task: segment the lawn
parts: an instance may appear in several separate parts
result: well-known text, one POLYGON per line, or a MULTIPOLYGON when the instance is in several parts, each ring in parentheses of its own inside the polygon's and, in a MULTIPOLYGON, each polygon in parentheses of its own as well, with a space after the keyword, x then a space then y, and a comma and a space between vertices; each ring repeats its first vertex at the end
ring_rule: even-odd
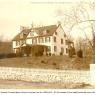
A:
POLYGON ((55 69, 70 70, 75 70, 73 69, 78 70, 88 70, 89 68, 89 64, 91 63, 92 59, 90 56, 87 56, 83 58, 74 57, 76 58, 70 58, 67 56, 43 56, 41 57, 22 57, 12 58, 0 59, 0 67, 14 67, 29 68, 36 68, 51 69, 55 69))

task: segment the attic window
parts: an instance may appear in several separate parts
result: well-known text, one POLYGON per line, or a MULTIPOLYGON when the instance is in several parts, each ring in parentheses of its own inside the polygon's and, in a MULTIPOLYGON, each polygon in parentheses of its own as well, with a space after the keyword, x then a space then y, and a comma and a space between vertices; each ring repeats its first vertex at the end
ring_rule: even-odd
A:
POLYGON ((49 30, 46 30, 46 33, 49 33, 49 30))
POLYGON ((20 36, 20 38, 23 38, 23 33, 21 33, 20 36))
POLYGON ((26 32, 22 33, 25 35, 28 33, 26 32))
POLYGON ((34 31, 31 31, 30 34, 30 36, 34 36, 34 31))
POLYGON ((26 36, 27 34, 28 33, 23 33, 23 36, 26 36))
POLYGON ((66 34, 64 34, 64 37, 66 37, 66 34))

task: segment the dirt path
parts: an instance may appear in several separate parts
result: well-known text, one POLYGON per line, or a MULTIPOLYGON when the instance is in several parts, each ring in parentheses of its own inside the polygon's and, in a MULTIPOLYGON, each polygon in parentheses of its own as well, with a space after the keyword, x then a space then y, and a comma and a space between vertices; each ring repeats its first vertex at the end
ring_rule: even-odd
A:
POLYGON ((70 83, 72 84, 68 84, 64 83, 66 84, 58 83, 38 83, 30 82, 20 81, 6 80, 0 80, 0 89, 70 89, 68 88, 75 89, 79 89, 77 88, 82 89, 80 88, 85 89, 94 89, 95 87, 95 86, 86 85, 84 87, 83 84, 74 84, 70 83))

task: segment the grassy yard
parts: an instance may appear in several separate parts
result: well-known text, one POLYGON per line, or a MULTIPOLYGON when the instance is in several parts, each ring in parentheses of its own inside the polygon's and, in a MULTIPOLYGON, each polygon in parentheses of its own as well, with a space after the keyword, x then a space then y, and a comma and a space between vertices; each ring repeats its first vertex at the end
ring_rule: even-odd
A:
POLYGON ((89 68, 89 64, 91 63, 92 59, 92 58, 87 56, 83 58, 79 58, 75 57, 76 58, 70 58, 66 56, 44 56, 42 57, 24 57, 12 58, 0 59, 0 66, 3 67, 3 66, 6 67, 20 67, 24 68, 22 67, 27 68, 36 68, 51 69, 57 69, 68 70, 66 69, 71 70, 73 69, 78 70, 88 70, 89 68))

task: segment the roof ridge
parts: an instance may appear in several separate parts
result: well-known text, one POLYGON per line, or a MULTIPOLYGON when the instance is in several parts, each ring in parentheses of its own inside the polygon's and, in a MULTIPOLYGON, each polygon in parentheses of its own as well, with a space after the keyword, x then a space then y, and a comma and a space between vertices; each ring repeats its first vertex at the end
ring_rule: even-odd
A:
POLYGON ((33 27, 30 29, 35 29, 39 28, 50 27, 54 26, 58 27, 55 25, 45 25, 47 26, 43 26, 33 27))

